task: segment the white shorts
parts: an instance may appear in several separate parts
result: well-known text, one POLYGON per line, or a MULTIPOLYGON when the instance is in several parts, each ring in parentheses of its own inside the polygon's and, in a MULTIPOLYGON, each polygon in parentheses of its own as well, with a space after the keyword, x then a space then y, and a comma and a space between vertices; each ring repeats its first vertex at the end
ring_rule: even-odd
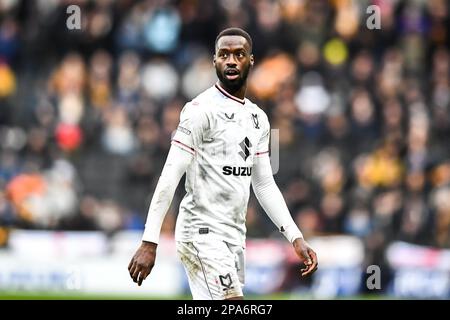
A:
POLYGON ((244 285, 245 269, 245 248, 219 240, 210 239, 203 241, 177 242, 177 253, 186 271, 192 296, 194 300, 220 300, 243 296, 242 289, 244 285))

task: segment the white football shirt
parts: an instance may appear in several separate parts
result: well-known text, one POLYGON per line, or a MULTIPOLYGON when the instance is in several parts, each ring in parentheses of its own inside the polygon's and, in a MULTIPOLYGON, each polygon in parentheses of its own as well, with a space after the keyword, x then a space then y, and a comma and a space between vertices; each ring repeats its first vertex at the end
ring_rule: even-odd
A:
POLYGON ((250 189, 252 168, 255 157, 262 156, 268 156, 270 126, 266 114, 258 107, 248 99, 240 99, 229 94, 217 84, 199 95, 185 105, 180 115, 180 122, 176 132, 173 137, 172 144, 192 154, 194 158, 186 171, 185 196, 181 202, 176 225, 175 236, 177 241, 194 241, 206 236, 226 241, 233 244, 245 246, 245 238, 246 230, 245 221, 250 189))

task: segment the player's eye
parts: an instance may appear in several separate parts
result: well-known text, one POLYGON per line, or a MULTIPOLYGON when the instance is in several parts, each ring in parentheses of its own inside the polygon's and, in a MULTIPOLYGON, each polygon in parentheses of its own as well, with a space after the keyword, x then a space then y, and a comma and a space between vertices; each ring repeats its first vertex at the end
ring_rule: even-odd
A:
POLYGON ((228 56, 229 55, 225 52, 221 52, 220 54, 219 52, 219 57, 223 58, 227 58, 228 56))

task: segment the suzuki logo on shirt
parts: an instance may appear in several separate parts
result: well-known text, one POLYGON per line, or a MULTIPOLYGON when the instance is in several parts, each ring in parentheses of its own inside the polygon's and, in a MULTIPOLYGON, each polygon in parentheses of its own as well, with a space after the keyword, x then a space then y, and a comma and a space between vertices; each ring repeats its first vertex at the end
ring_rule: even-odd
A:
MULTIPOLYGON (((227 176, 233 175, 234 176, 251 176, 252 168, 253 167, 239 167, 229 166, 225 166, 221 169, 223 169, 222 173, 227 176)), ((245 162, 248 157, 249 157, 250 153, 250 149, 252 145, 250 141, 246 136, 241 142, 239 145, 242 150, 238 154, 242 157, 245 162)))
POLYGON ((241 150, 238 154, 242 157, 245 162, 248 157, 249 157, 250 153, 249 147, 250 149, 252 146, 251 142, 250 141, 246 136, 245 139, 238 145, 241 147, 242 151, 241 150))
POLYGON ((252 167, 239 167, 225 166, 221 169, 223 169, 222 174, 228 176, 232 175, 235 176, 251 176, 252 171, 252 167))

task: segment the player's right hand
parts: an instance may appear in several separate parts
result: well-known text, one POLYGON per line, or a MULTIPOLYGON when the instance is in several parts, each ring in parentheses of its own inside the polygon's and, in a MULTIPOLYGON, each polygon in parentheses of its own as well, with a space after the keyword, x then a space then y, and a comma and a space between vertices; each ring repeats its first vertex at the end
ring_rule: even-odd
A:
POLYGON ((136 252, 132 258, 130 262, 128 267, 129 273, 134 282, 141 286, 142 283, 150 273, 154 265, 156 256, 156 252, 157 244, 143 241, 141 245, 136 252))

